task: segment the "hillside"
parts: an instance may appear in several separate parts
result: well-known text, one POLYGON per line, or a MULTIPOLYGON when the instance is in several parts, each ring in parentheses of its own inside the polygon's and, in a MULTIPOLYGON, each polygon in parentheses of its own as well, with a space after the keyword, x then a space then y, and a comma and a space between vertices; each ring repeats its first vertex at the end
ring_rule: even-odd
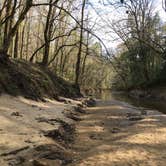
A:
POLYGON ((0 93, 5 93, 16 96, 22 95, 24 97, 36 100, 41 100, 45 97, 53 98, 58 100, 58 96, 69 97, 77 97, 81 95, 78 89, 72 84, 58 77, 46 67, 43 67, 36 64, 31 63, 21 60, 15 60, 11 59, 10 61, 1 62, 0 67, 0 93))

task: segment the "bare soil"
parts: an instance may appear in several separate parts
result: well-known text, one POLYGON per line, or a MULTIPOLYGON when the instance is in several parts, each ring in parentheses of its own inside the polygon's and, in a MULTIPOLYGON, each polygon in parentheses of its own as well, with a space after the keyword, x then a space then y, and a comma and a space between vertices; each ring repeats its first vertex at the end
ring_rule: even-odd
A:
POLYGON ((66 165, 71 166, 166 166, 166 115, 159 113, 158 111, 152 110, 139 109, 126 103, 118 101, 97 101, 97 105, 94 107, 89 107, 86 111, 81 108, 83 103, 88 105, 94 105, 93 101, 88 102, 81 99, 78 101, 65 98, 60 98, 60 101, 45 99, 45 102, 39 102, 23 98, 24 97, 14 97, 7 95, 2 95, 0 98, 0 166, 62 166, 66 165))
POLYGON ((76 127, 77 136, 75 142, 73 146, 73 150, 75 151, 75 156, 74 161, 70 166, 166 166, 166 115, 162 114, 157 111, 153 110, 147 110, 139 109, 125 103, 117 101, 112 101, 104 102, 98 101, 96 107, 90 108, 88 109, 86 114, 82 117, 83 119, 76 127))
POLYGON ((80 101, 64 98, 60 98, 60 102, 54 100, 46 99, 45 97, 45 102, 39 102, 21 97, 15 97, 7 95, 2 95, 0 98, 0 166, 56 166, 65 165, 72 162, 73 153, 70 149, 70 146, 73 141, 75 130, 75 120, 72 119, 77 117, 79 113, 76 112, 77 105, 81 105, 80 101))

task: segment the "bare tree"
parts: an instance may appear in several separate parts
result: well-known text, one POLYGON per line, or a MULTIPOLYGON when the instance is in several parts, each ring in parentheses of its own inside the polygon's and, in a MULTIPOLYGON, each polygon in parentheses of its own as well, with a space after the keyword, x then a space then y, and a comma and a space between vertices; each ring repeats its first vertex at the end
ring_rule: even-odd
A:
POLYGON ((20 25, 24 19, 26 15, 32 6, 32 4, 33 0, 26 0, 22 10, 19 15, 17 20, 16 21, 12 26, 10 23, 10 28, 8 28, 10 20, 11 22, 15 14, 16 4, 17 6, 17 0, 15 0, 12 8, 10 12, 11 4, 10 0, 8 0, 7 3, 8 3, 8 7, 6 9, 6 15, 5 19, 3 19, 4 21, 1 20, 1 24, 3 24, 4 22, 5 26, 4 37, 4 41, 0 49, 1 51, 1 57, 2 55, 6 56, 11 42, 13 38, 17 32, 18 29, 20 25))
POLYGON ((79 89, 79 84, 80 70, 81 55, 82 49, 83 36, 84 24, 84 13, 86 2, 86 0, 83 0, 82 3, 81 16, 80 31, 80 41, 79 48, 77 56, 77 59, 75 73, 75 84, 79 89))

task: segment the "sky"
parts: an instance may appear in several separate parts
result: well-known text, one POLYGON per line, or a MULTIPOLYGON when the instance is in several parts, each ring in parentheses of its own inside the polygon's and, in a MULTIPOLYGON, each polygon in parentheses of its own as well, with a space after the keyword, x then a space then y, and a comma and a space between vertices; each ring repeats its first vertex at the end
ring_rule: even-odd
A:
MULTIPOLYGON (((124 11, 118 11, 113 7, 107 7, 100 4, 100 3, 98 2, 102 0, 89 0, 92 5, 93 3, 93 7, 88 7, 89 13, 90 13, 90 17, 92 21, 92 25, 93 25, 95 21, 95 28, 94 30, 96 34, 100 37, 107 46, 108 48, 113 47, 111 48, 116 48, 118 44, 120 44, 121 41, 113 40, 116 38, 114 34, 110 33, 109 34, 110 28, 106 26, 105 25, 104 21, 101 21, 100 17, 99 19, 99 15, 101 15, 103 20, 107 20, 108 19, 111 21, 115 20, 120 16, 124 15, 124 11)), ((161 18, 163 23, 166 22, 166 12, 162 7, 162 0, 155 0, 154 4, 154 8, 155 12, 158 12, 161 18)))
POLYGON ((162 0, 156 0, 156 6, 155 4, 156 10, 157 11, 158 11, 160 15, 161 19, 162 17, 163 22, 166 22, 166 12, 162 7, 162 0))

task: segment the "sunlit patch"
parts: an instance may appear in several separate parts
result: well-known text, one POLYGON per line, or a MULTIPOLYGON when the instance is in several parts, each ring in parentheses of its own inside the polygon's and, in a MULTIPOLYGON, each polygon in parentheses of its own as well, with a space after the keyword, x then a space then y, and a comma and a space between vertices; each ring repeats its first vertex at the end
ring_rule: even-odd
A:
POLYGON ((7 107, 1 106, 0 107, 0 111, 12 111, 13 109, 7 107))
POLYGON ((79 133, 83 133, 92 132, 100 132, 98 133, 103 132, 103 127, 99 126, 90 126, 87 128, 88 127, 83 127, 79 128, 79 133))
POLYGON ((121 109, 127 109, 125 107, 118 105, 110 105, 112 106, 108 106, 94 107, 88 109, 91 110, 111 110, 109 111, 114 110, 118 109, 116 110, 121 109))
POLYGON ((22 102, 29 105, 33 105, 38 107, 49 108, 49 106, 42 102, 38 102, 33 100, 27 99, 23 97, 19 97, 18 99, 22 102))
MULTIPOLYGON (((90 114, 86 115, 85 120, 81 122, 78 128, 79 135, 78 146, 84 143, 84 147, 81 147, 82 150, 86 149, 86 154, 83 153, 82 160, 75 166, 112 166, 116 165, 119 166, 130 165, 134 166, 137 165, 146 166, 150 166, 163 165, 164 162, 163 157, 165 156, 166 140, 166 128, 160 126, 165 124, 161 120, 161 113, 159 117, 156 113, 155 116, 148 115, 144 116, 142 120, 129 121, 127 115, 128 113, 132 113, 140 115, 140 111, 134 108, 125 105, 125 103, 122 107, 120 102, 120 106, 114 105, 97 107, 89 109, 90 114), (118 128, 117 132, 112 132, 112 128, 118 128), (95 136, 91 139, 87 136, 89 136, 90 135, 95 136)), ((82 154, 82 151, 79 152, 82 154)))
POLYGON ((156 162, 151 160, 147 160, 149 154, 148 152, 138 148, 139 149, 122 149, 118 147, 117 148, 115 147, 109 149, 107 146, 107 148, 105 147, 106 152, 102 151, 101 147, 100 149, 99 147, 99 151, 88 157, 79 164, 77 165, 80 166, 86 166, 84 165, 93 166, 104 166, 119 165, 117 166, 126 165, 139 165, 141 164, 145 166, 147 163, 147 165, 152 164, 152 166, 155 166, 156 162))

